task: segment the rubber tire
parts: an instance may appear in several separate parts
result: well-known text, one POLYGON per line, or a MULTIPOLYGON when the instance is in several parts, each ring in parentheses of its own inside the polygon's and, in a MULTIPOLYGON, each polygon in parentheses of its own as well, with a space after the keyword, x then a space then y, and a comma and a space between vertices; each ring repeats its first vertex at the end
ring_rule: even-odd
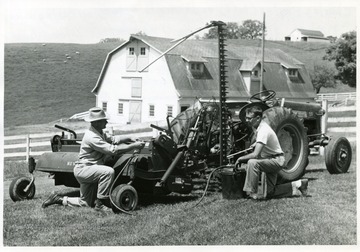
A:
POLYGON ((298 180, 304 175, 305 169, 309 163, 308 158, 308 140, 305 127, 296 114, 291 109, 282 107, 273 107, 263 112, 263 120, 268 123, 278 136, 280 144, 284 152, 285 158, 285 163, 286 167, 279 172, 279 176, 282 182, 298 180))
MULTIPOLYGON (((136 209, 138 202, 138 196, 137 192, 133 186, 126 184, 120 184, 112 191, 111 196, 113 201, 115 205, 126 211, 132 211, 136 209), (129 202, 124 202, 127 201, 129 202)), ((121 211, 114 206, 112 206, 113 211, 116 213, 121 212, 121 211)))
POLYGON ((339 138, 334 138, 330 140, 329 144, 325 147, 325 161, 326 167, 330 174, 337 174, 346 173, 348 170, 350 166, 352 157, 352 151, 350 143, 347 138, 343 137, 337 137, 339 138), (342 158, 342 154, 346 154, 346 156, 342 158))
POLYGON ((10 197, 14 202, 19 201, 31 199, 34 197, 36 190, 34 182, 26 194, 23 190, 30 184, 31 180, 30 178, 21 176, 16 178, 10 183, 9 190, 10 197))

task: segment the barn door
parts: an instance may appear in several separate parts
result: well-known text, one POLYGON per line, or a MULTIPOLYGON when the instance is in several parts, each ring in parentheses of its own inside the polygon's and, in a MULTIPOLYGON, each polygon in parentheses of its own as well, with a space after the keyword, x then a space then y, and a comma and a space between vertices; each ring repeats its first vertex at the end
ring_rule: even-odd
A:
POLYGON ((129 114, 129 122, 132 123, 136 123, 141 122, 141 114, 142 102, 140 101, 130 101, 129 114))

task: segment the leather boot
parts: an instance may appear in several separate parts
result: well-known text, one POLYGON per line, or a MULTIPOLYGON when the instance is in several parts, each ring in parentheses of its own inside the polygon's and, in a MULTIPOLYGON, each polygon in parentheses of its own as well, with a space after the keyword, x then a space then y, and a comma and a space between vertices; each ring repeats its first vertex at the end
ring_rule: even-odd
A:
POLYGON ((97 211, 112 211, 111 204, 109 198, 105 198, 103 199, 96 199, 95 204, 94 210, 95 209, 97 211))
POLYGON ((298 188, 302 195, 303 196, 308 196, 307 190, 308 186, 308 180, 306 179, 301 179, 301 186, 298 188))
POLYGON ((45 208, 51 205, 55 204, 62 205, 63 199, 63 197, 62 197, 57 194, 53 192, 43 203, 42 206, 42 208, 45 208))

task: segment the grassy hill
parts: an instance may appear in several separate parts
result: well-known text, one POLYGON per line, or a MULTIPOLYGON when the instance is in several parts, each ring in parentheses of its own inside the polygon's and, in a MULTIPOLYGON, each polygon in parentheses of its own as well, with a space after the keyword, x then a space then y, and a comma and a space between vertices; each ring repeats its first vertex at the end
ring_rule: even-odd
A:
MULTIPOLYGON (((117 47, 119 43, 85 44, 51 44, 28 43, 24 44, 5 44, 5 99, 4 103, 5 121, 5 127, 46 123, 71 116, 76 113, 87 111, 90 107, 95 105, 95 96, 90 92, 94 87, 108 52, 117 47), (66 55, 72 58, 67 59, 66 55)), ((275 41, 266 41, 266 47, 280 49, 304 63, 311 73, 314 64, 321 62, 328 44, 275 41)), ((261 41, 243 40, 244 44, 261 46, 261 41)), ((347 86, 341 85, 343 93, 348 91, 347 86)), ((322 92, 327 91, 322 88, 322 92)))
POLYGON ((103 64, 105 60, 107 53, 119 45, 113 43, 93 44, 46 44, 45 46, 41 44, 27 44, 5 44, 5 92, 5 101, 4 105, 5 119, 5 127, 31 124, 46 123, 84 111, 95 105, 95 96, 91 92, 95 85, 103 64))

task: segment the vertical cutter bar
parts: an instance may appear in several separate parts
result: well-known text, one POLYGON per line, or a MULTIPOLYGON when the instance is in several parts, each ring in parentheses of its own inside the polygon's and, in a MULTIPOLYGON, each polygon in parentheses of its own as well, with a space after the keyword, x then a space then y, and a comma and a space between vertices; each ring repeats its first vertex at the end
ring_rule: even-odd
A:
POLYGON ((219 59, 219 85, 220 117, 220 166, 227 164, 227 147, 228 135, 227 131, 228 119, 226 103, 227 86, 226 75, 226 63, 225 56, 226 49, 225 51, 226 32, 225 28, 226 24, 220 21, 219 20, 216 24, 218 28, 218 37, 219 59))

